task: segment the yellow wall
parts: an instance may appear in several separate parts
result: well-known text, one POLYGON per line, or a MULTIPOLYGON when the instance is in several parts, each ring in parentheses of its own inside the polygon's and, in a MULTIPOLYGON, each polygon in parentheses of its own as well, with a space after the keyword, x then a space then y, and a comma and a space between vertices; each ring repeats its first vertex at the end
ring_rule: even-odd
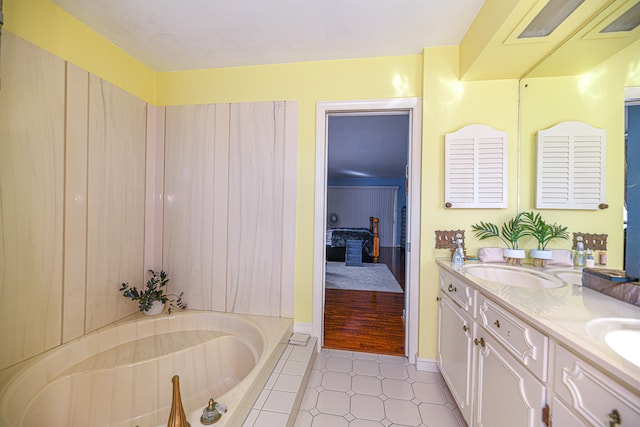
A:
POLYGON ((24 39, 116 85, 147 102, 155 103, 156 75, 153 71, 105 39, 63 10, 58 7, 49 0, 4 0, 4 28, 24 39))
POLYGON ((470 240, 470 225, 480 219, 499 221, 516 212, 517 188, 516 184, 518 96, 518 80, 501 80, 470 82, 463 82, 458 79, 458 47, 425 48, 424 55, 422 196, 420 286, 420 331, 419 356, 425 358, 436 358, 437 320, 437 294, 438 272, 434 257, 448 256, 448 251, 435 249, 435 230, 466 229, 465 238, 470 240), (509 140, 509 209, 444 209, 444 135, 473 123, 482 123, 507 132, 509 140))

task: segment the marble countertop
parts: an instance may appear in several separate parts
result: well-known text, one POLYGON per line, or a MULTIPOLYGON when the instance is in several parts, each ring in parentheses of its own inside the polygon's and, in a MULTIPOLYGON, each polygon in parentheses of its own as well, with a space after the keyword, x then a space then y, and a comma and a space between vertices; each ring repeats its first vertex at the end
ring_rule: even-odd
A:
MULTIPOLYGON (((636 393, 640 393, 640 368, 618 355, 605 343, 604 338, 588 331, 587 324, 597 319, 610 318, 619 318, 640 320, 640 307, 620 301, 588 288, 568 283, 562 287, 543 289, 531 289, 505 285, 474 277, 465 272, 463 268, 452 266, 448 258, 435 259, 438 265, 459 279, 479 290, 488 298, 512 312, 518 315, 554 340, 590 361, 602 370, 616 377, 618 381, 625 384, 636 393)), ((521 268, 545 272, 562 270, 568 271, 581 269, 562 268, 548 268, 544 269, 526 265, 521 268)), ((468 261, 465 265, 479 264, 479 262, 468 261)), ((508 264, 496 264, 504 267, 508 264)))

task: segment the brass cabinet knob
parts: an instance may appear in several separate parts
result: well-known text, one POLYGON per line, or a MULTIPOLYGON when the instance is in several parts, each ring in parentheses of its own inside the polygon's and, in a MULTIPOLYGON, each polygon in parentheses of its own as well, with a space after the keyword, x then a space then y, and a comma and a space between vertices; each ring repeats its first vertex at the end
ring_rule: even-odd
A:
POLYGON ((613 409, 609 414, 609 420, 610 418, 609 425, 610 427, 614 427, 617 425, 621 425, 621 423, 622 423, 620 414, 617 409, 613 409))
POLYGON ((463 331, 466 332, 470 329, 469 328, 467 325, 463 325, 463 331))
POLYGON ((481 337, 480 339, 474 339, 474 343, 475 345, 479 345, 484 348, 485 346, 485 342, 484 338, 481 337))
POLYGON ((496 320, 494 323, 494 325, 498 328, 500 328, 500 324, 499 320, 496 320))

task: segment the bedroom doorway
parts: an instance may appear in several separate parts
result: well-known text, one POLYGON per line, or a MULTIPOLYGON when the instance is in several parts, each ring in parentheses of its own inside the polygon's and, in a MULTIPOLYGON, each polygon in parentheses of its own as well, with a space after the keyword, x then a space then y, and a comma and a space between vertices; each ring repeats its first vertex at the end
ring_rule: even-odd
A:
POLYGON ((314 295, 313 334, 319 337, 321 347, 339 348, 346 342, 350 350, 409 356, 410 363, 415 363, 417 348, 420 171, 421 119, 419 98, 399 99, 319 103, 317 108, 316 169, 316 207, 314 237, 314 295), (344 256, 346 249, 341 247, 345 240, 361 241, 360 256, 364 267, 345 267, 344 256), (371 218, 375 218, 379 233, 379 252, 374 255, 366 234, 371 218), (403 144, 388 140, 375 140, 384 131, 379 126, 388 127, 394 124, 404 133, 396 136, 403 144), (366 134, 358 136, 346 132, 342 137, 364 140, 362 146, 346 144, 340 135, 345 129, 366 134), (327 246, 327 229, 333 234, 333 244, 327 246), (393 165, 397 166, 395 171, 383 170, 393 165), (362 159, 361 165, 352 160, 357 157, 362 159), (361 280, 357 278, 363 275, 369 278, 361 280), (394 143, 392 151, 387 145, 394 143))

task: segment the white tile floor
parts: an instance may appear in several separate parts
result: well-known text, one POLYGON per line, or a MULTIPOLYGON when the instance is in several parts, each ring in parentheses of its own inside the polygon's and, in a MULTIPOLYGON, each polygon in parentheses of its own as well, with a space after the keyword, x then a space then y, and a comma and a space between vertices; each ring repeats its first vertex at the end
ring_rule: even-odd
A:
POLYGON ((439 373, 416 371, 415 366, 409 364, 406 358, 325 349, 318 354, 305 391, 295 423, 295 427, 399 427, 403 426, 422 427, 467 427, 439 373))

